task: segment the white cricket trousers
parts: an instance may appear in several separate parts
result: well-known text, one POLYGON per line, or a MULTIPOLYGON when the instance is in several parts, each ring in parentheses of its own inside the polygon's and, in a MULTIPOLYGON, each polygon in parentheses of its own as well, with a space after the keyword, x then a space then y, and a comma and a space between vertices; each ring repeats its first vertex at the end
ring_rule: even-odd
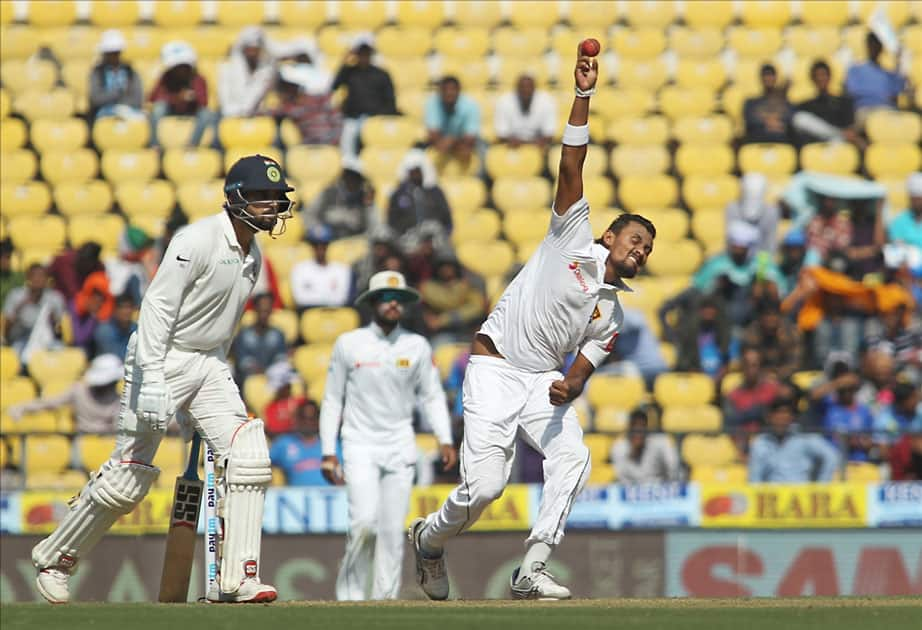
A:
POLYGON ((400 592, 403 562, 405 525, 414 476, 416 455, 415 443, 398 447, 362 444, 350 441, 343 444, 343 469, 347 490, 350 522, 345 551, 336 583, 336 596, 339 601, 396 599, 400 592))
POLYGON ((508 481, 515 452, 515 438, 519 431, 528 443, 544 456, 544 488, 537 519, 526 543, 541 542, 556 546, 563 538, 565 522, 576 496, 585 484, 590 472, 589 449, 584 445, 577 415, 570 405, 554 406, 548 401, 551 382, 564 378, 559 371, 536 373, 515 368, 504 359, 472 354, 466 371, 463 386, 464 435, 461 450, 461 483, 452 491, 438 512, 428 515, 424 541, 427 547, 442 548, 447 539, 464 531, 474 523, 489 504, 501 496, 508 481))

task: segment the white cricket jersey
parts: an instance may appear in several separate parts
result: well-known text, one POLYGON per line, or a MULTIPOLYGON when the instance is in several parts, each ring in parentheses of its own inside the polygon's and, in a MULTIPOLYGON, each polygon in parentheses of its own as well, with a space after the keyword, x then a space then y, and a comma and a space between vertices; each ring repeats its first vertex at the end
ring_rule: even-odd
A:
POLYGON ((599 366, 611 350, 623 322, 623 313, 616 292, 631 290, 619 280, 617 286, 604 283, 605 263, 609 253, 605 247, 595 243, 589 220, 589 206, 586 198, 581 198, 561 216, 553 211, 547 236, 519 273, 508 286, 478 332, 491 338, 496 348, 512 365, 525 370, 540 372, 560 369, 567 353, 577 350, 595 366, 599 366))
POLYGON ((415 443, 412 425, 412 412, 417 403, 441 444, 452 444, 451 426, 444 392, 428 341, 423 337, 398 326, 387 336, 375 322, 367 326, 342 334, 335 343, 329 367, 320 417, 320 431, 323 455, 336 454, 336 436, 342 422, 342 441, 373 445, 413 448, 415 443))
POLYGON ((211 351, 220 347, 226 353, 246 304, 258 276, 262 258, 255 240, 251 244, 249 254, 245 255, 238 242, 229 216, 224 211, 197 221, 177 232, 170 242, 162 261, 142 301, 137 334, 136 362, 143 368, 159 369, 168 350, 173 347, 188 351, 211 351))
POLYGON ((295 304, 300 307, 307 306, 341 306, 347 304, 351 287, 351 279, 352 273, 350 267, 341 263, 329 263, 325 265, 321 265, 312 260, 306 260, 295 265, 290 275, 290 288, 292 297, 295 304))

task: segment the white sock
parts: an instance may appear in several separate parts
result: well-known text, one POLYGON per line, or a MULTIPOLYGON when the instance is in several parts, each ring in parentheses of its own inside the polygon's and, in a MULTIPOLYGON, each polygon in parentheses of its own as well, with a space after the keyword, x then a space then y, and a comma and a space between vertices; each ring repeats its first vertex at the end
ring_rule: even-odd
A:
POLYGON ((553 548, 546 543, 538 541, 531 544, 528 548, 521 564, 520 571, 520 576, 532 574, 532 567, 535 562, 540 562, 546 564, 551 554, 553 548))

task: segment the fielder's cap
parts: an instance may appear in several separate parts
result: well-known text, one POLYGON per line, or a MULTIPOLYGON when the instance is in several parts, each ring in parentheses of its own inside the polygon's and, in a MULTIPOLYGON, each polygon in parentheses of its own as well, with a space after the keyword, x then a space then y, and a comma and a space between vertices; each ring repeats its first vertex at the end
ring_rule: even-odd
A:
POLYGON ((309 243, 316 244, 318 243, 325 244, 329 243, 333 241, 333 233, 330 227, 325 224, 317 224, 309 228, 307 232, 307 240, 309 243))
POLYGON ((161 62, 165 70, 169 70, 180 65, 184 65, 195 66, 197 62, 197 55, 193 47, 183 41, 171 41, 163 45, 161 52, 161 62))
POLYGON ((907 179, 907 191, 910 197, 922 197, 922 172, 913 172, 907 179))
POLYGON ((758 241, 759 235, 758 229, 745 221, 733 221, 729 226, 727 232, 727 241, 730 246, 743 247, 750 248, 758 241))
POLYGON ((122 33, 116 29, 111 29, 103 32, 98 47, 98 52, 102 54, 116 52, 120 52, 124 50, 126 46, 126 41, 122 33))
POLYGON ((365 47, 372 49, 375 49, 375 36, 370 32, 362 32, 355 36, 352 42, 352 48, 355 50, 365 47))
POLYGON ((84 380, 87 385, 94 387, 106 385, 118 382, 123 376, 123 365, 119 357, 113 354, 104 354, 96 357, 91 363, 84 375, 84 380))
POLYGON ((265 42, 265 35, 261 28, 254 26, 249 26, 241 30, 236 43, 241 47, 263 47, 265 42))
POLYGON ((271 157, 258 154, 241 158, 228 171, 225 181, 224 192, 229 193, 235 190, 243 191, 264 190, 280 190, 284 192, 291 192, 295 189, 287 184, 281 165, 271 157))
POLYGON ((402 303, 414 303, 420 300, 420 295, 415 289, 408 287, 405 278, 401 273, 393 271, 382 271, 373 275, 370 280, 368 290, 359 295, 355 302, 358 305, 368 300, 372 300, 384 293, 393 293, 395 299, 402 303))

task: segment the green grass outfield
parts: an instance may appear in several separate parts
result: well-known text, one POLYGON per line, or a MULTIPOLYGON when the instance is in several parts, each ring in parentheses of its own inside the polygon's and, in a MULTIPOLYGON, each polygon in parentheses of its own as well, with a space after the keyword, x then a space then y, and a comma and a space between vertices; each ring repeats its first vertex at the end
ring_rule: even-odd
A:
POLYGON ((24 628, 77 630, 85 628, 112 630, 300 630, 357 629, 406 630, 416 628, 436 630, 507 630, 514 628, 567 630, 589 628, 611 628, 621 630, 719 630, 780 630, 828 628, 838 630, 917 630, 922 627, 922 598, 846 598, 698 600, 685 599, 577 600, 566 602, 456 601, 438 603, 411 601, 378 603, 285 602, 268 605, 180 605, 87 603, 58 606, 39 604, 7 604, 0 607, 0 624, 3 630, 24 628))

